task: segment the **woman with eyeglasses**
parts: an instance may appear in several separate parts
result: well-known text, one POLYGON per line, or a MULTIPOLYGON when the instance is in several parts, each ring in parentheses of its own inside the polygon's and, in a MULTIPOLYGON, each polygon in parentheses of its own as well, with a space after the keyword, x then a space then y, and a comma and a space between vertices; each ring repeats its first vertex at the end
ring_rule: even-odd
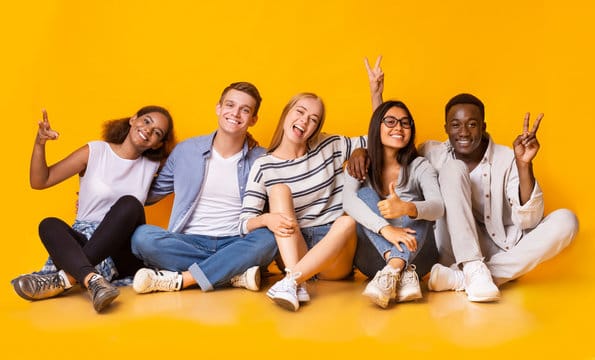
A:
MULTIPOLYGON (((412 262, 423 246, 427 237, 433 237, 432 226, 434 221, 445 213, 435 170, 426 159, 418 155, 415 145, 415 123, 407 106, 402 101, 386 101, 376 108, 369 124, 367 149, 369 164, 366 179, 362 183, 345 171, 344 202, 344 210, 358 222, 358 246, 355 257, 355 265, 366 275, 373 278, 367 285, 363 293, 379 306, 386 309, 392 299, 398 302, 414 300, 422 297, 419 280, 412 262)), ((374 86, 373 78, 383 74, 374 72, 367 66, 371 81, 371 86, 374 86)))

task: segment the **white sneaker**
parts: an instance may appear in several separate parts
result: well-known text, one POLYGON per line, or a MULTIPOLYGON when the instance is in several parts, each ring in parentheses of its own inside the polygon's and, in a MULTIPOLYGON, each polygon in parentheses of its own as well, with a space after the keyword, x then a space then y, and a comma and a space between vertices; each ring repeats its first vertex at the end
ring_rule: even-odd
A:
POLYGON ((305 282, 300 284, 297 287, 297 297, 299 302, 309 302, 311 299, 309 294, 307 290, 306 284, 305 282))
POLYGON ((235 276, 231 278, 231 286, 239 288, 245 288, 252 291, 259 291, 260 287, 260 282, 261 278, 260 267, 258 266, 253 266, 245 271, 244 273, 235 276))
POLYGON ((437 263, 432 266, 428 283, 429 290, 434 291, 449 291, 447 290, 461 291, 465 288, 463 271, 457 270, 446 267, 438 263, 437 263))
POLYGON ((417 273, 415 271, 416 267, 413 263, 402 273, 397 290, 396 298, 398 302, 402 302, 416 300, 422 298, 422 294, 417 273))
POLYGON ((489 270, 483 261, 478 260, 465 263, 463 267, 465 290, 470 301, 477 302, 488 302, 500 300, 500 292, 498 288, 494 283, 489 270))
POLYGON ((180 291, 182 284, 182 275, 177 272, 145 268, 141 268, 136 273, 133 280, 133 289, 138 293, 146 293, 160 291, 180 291))
POLYGON ((286 269, 286 276, 282 279, 276 282, 267 292, 267 296, 273 300, 278 305, 288 310, 295 311, 299 310, 299 302, 297 296, 297 284, 295 279, 299 278, 301 276, 301 272, 292 273, 290 269, 286 269))
POLYGON ((368 297, 374 303, 383 308, 387 307, 391 298, 396 298, 397 284, 399 281, 400 272, 397 270, 391 270, 388 265, 381 270, 377 272, 372 280, 370 280, 362 294, 368 297))
MULTIPOLYGON (((309 302, 311 299, 307 289, 305 281, 304 283, 298 284, 296 290, 297 298, 299 302, 309 302)), ((274 296, 275 291, 276 290, 271 287, 267 293, 268 296, 269 294, 269 297, 274 296)))

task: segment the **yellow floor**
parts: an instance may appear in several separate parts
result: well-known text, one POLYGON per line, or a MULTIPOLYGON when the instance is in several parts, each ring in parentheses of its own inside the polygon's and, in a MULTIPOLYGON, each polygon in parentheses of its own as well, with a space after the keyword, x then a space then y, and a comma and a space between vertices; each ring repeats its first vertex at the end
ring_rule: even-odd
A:
MULTIPOLYGON (((15 294, 7 281, 2 281, 1 311, 3 334, 0 341, 4 353, 39 359, 68 358, 110 359, 127 353, 139 359, 153 358, 170 359, 177 354, 210 359, 221 353, 225 360, 233 356, 237 358, 362 358, 365 354, 398 359, 405 355, 437 356, 443 358, 507 357, 513 359, 524 357, 538 358, 595 359, 593 271, 589 262, 575 260, 591 258, 584 253, 592 247, 580 241, 586 236, 579 236, 576 242, 559 257, 546 263, 528 275, 503 287, 500 303, 482 304, 468 302, 464 293, 435 293, 427 291, 426 282, 421 283, 425 298, 419 302, 400 304, 386 310, 378 309, 361 296, 365 283, 360 273, 353 280, 337 282, 318 281, 310 285, 313 301, 294 314, 274 305, 263 292, 251 292, 241 289, 226 289, 205 294, 195 289, 175 293, 135 294, 131 288, 122 288, 122 294, 107 312, 95 314, 86 293, 79 289, 59 298, 35 302, 24 301, 15 294)), ((263 280, 264 290, 280 275, 263 280)))

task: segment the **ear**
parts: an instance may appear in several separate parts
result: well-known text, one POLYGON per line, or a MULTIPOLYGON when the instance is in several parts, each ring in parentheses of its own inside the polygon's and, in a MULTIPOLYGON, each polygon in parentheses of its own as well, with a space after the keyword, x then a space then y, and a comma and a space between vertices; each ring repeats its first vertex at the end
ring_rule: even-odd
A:
POLYGON ((258 116, 254 116, 250 119, 249 124, 249 126, 254 126, 256 123, 258 119, 258 116))
POLYGON ((216 108, 216 115, 219 116, 220 116, 221 112, 221 104, 219 103, 217 103, 216 108))
POLYGON ((129 120, 129 125, 133 126, 132 125, 132 123, 137 119, 137 115, 132 116, 129 120))

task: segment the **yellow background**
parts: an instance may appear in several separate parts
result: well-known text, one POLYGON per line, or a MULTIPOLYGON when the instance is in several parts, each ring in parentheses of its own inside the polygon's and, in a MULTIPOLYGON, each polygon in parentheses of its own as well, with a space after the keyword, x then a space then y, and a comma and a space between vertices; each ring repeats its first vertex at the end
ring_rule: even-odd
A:
MULTIPOLYGON (((562 271, 584 279, 584 288, 574 289, 592 295, 592 246, 594 193, 591 166, 593 143, 593 108, 595 8, 594 1, 400 1, 265 1, 49 1, 5 3, 0 27, 2 54, 0 61, 4 149, 3 174, 0 181, 4 200, 1 221, 3 243, 0 302, 15 296, 8 283, 15 275, 36 269, 47 256, 37 236, 37 225, 43 217, 56 216, 72 222, 78 181, 74 178, 45 191, 30 190, 28 182, 29 157, 42 107, 47 109, 52 126, 61 133, 60 140, 47 145, 48 162, 57 161, 88 141, 99 138, 103 121, 131 115, 143 105, 156 104, 169 108, 174 118, 178 140, 212 131, 216 127, 215 106, 222 89, 232 81, 249 81, 256 84, 264 98, 258 123, 251 131, 263 145, 267 145, 284 103, 296 92, 314 91, 324 98, 327 108, 326 132, 354 135, 366 132, 371 110, 363 58, 382 55, 386 81, 385 98, 399 98, 408 104, 418 124, 418 142, 428 139, 445 139, 442 126, 445 101, 459 92, 472 92, 485 102, 488 130, 499 143, 509 144, 521 130, 524 112, 546 113, 538 137, 542 147, 535 161, 535 170, 546 196, 546 211, 567 206, 579 216, 580 232, 574 244, 548 272, 562 271)), ((166 225, 168 202, 149 209, 149 222, 166 225)))

